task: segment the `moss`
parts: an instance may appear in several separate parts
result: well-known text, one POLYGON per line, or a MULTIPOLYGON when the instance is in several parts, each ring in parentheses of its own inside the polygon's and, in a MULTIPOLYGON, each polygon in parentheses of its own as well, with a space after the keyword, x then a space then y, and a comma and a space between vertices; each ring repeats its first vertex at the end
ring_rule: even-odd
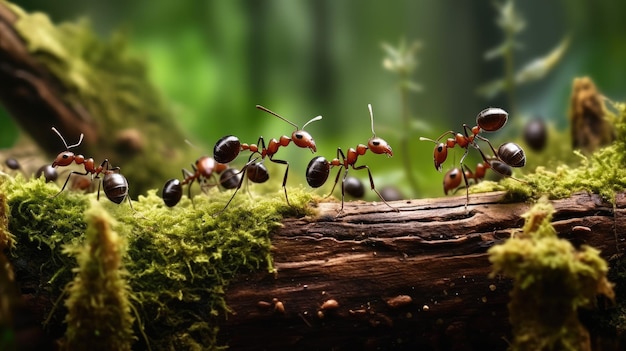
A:
MULTIPOLYGON (((289 189, 291 207, 286 205, 282 190, 260 196, 251 197, 241 192, 224 212, 216 216, 233 192, 220 192, 214 189, 205 195, 195 197, 193 203, 185 196, 175 208, 166 207, 153 189, 133 203, 134 212, 126 202, 118 206, 102 197, 99 204, 116 222, 112 228, 127 244, 122 263, 129 273, 123 276, 132 292, 133 309, 137 311, 138 322, 134 326, 134 334, 139 338, 134 348, 143 349, 149 346, 154 350, 177 349, 216 349, 217 322, 230 313, 224 299, 228 282, 239 273, 260 270, 275 272, 270 250, 270 234, 280 226, 283 216, 301 216, 311 212, 308 206, 313 196, 303 188, 289 189)), ((42 179, 26 181, 21 176, 1 183, 0 193, 6 196, 9 211, 9 230, 16 238, 15 249, 11 258, 19 272, 20 280, 38 279, 37 292, 48 296, 48 301, 56 301, 64 292, 65 286, 76 277, 72 272, 77 266, 75 257, 90 247, 85 233, 89 231, 85 215, 95 194, 86 195, 65 191, 55 197, 59 190, 57 186, 44 183, 42 179), (83 248, 77 252, 70 248, 83 248)), ((51 314, 48 324, 49 330, 62 329, 67 310, 61 304, 51 314)))
POLYGON ((78 267, 73 281, 69 286, 67 290, 68 297, 65 302, 69 312, 66 317, 67 328, 64 348, 68 350, 80 350, 87 344, 91 350, 130 350, 134 340, 132 328, 134 319, 131 314, 128 286, 123 276, 127 272, 122 269, 122 257, 126 246, 124 240, 111 228, 114 223, 109 215, 102 210, 98 202, 94 200, 86 213, 87 229, 85 235, 85 243, 75 247, 66 246, 64 252, 76 256, 78 267))
POLYGON ((489 249, 489 258, 494 268, 493 275, 500 274, 513 278, 514 284, 509 305, 510 319, 514 336, 509 350, 591 350, 589 334, 578 319, 577 311, 580 307, 591 306, 599 293, 614 298, 612 284, 607 280, 608 265, 600 256, 598 250, 584 245, 577 251, 568 240, 559 239, 551 223, 554 207, 543 197, 529 212, 524 215, 526 221, 521 235, 510 238, 503 244, 489 249))

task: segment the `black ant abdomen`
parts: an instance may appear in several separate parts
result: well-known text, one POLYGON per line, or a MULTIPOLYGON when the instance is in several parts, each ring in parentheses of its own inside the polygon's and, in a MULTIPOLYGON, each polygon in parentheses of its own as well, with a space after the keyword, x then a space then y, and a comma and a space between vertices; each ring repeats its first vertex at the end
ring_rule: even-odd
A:
POLYGON ((234 168, 229 168, 221 173, 219 181, 222 186, 226 189, 233 189, 237 188, 241 180, 241 171, 234 168))
POLYGON ((497 155, 500 160, 512 167, 524 167, 526 160, 525 154, 522 148, 518 145, 512 142, 508 142, 501 145, 498 149, 497 155))
POLYGON ((324 156, 317 156, 310 161, 307 167, 306 172, 306 178, 308 185, 314 188, 318 188, 325 184, 327 180, 330 173, 331 164, 327 160, 324 156))
POLYGON ((262 183, 266 182, 269 178, 269 174, 267 168, 263 163, 259 162, 260 163, 254 163, 249 165, 246 172, 247 176, 249 180, 255 183, 262 183))
POLYGON ((365 194, 365 188, 363 184, 360 179, 351 176, 347 176, 343 181, 344 188, 346 193, 355 198, 363 198, 365 194))
POLYGON ((182 186, 181 182, 177 179, 169 179, 165 184, 162 191, 162 198, 166 206, 172 207, 179 203, 183 193, 182 186))
POLYGON ((37 170, 35 174, 35 178, 39 178, 43 175, 45 179, 46 182, 52 182, 56 181, 58 177, 58 173, 54 167, 53 167, 49 164, 48 164, 41 167, 37 170))
POLYGON ((511 177, 513 173, 511 166, 505 163, 495 159, 489 161, 490 168, 494 170, 497 173, 505 177, 511 177))
POLYGON ((128 195, 128 183, 126 179, 122 174, 110 171, 106 173, 102 181, 102 185, 105 193, 108 199, 113 202, 120 205, 128 195))
POLYGON ((13 170, 17 170, 21 169, 21 167, 20 163, 17 159, 11 158, 9 158, 5 160, 5 164, 9 169, 13 170))
POLYGON ((236 136, 231 135, 227 135, 218 140, 214 146, 213 157, 217 162, 225 164, 230 162, 234 160, 238 155, 241 149, 241 144, 239 140, 236 136))
POLYGON ((508 113, 504 110, 500 108, 495 108, 491 107, 485 109, 478 113, 476 120, 477 125, 483 130, 489 132, 497 131, 503 127, 507 123, 508 117, 508 113))

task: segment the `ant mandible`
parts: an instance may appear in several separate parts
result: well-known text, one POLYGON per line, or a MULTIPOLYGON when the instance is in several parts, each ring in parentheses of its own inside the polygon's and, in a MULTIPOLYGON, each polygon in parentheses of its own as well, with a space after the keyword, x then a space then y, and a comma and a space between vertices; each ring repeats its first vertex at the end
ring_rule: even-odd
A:
MULTIPOLYGON (((240 173, 249 173, 254 170, 254 174, 248 174, 248 179, 258 183, 266 181, 269 176, 265 167, 261 162, 267 157, 271 161, 277 163, 286 165, 286 168, 282 183, 287 203, 290 206, 287 193, 286 184, 288 175, 289 165, 288 161, 282 160, 274 159, 274 155, 278 152, 279 148, 288 146, 290 142, 301 148, 307 148, 316 153, 316 147, 314 139, 308 132, 304 131, 307 125, 315 121, 321 120, 322 116, 315 117, 306 123, 301 129, 295 124, 274 112, 260 105, 256 105, 256 108, 266 112, 290 124, 296 128, 290 137, 284 135, 278 140, 272 138, 266 146, 264 138, 260 136, 256 144, 251 144, 241 143, 237 137, 232 135, 228 135, 218 140, 214 147, 213 157, 217 162, 226 164, 235 159, 241 151, 249 150, 251 153, 245 166, 241 169, 240 173), (257 162, 258 158, 262 161, 257 162), (255 154, 259 156, 254 158, 255 154)), ((244 177, 242 175, 235 191, 225 206, 224 209, 228 206, 242 185, 244 177)))
POLYGON ((59 153, 51 165, 53 167, 65 167, 75 163, 78 165, 83 165, 85 172, 71 171, 60 191, 55 196, 59 195, 66 187, 72 174, 85 175, 91 175, 92 179, 100 179, 100 174, 105 174, 98 187, 97 199, 99 200, 101 185, 109 201, 119 204, 127 197, 132 209, 132 204, 128 195, 128 183, 125 177, 119 173, 120 167, 111 168, 108 159, 105 159, 97 168, 93 158, 86 158, 82 155, 77 155, 69 150, 80 145, 84 136, 81 132, 79 140, 76 144, 68 146, 65 140, 61 134, 56 128, 52 127, 52 129, 60 138, 66 147, 66 151, 59 153))
MULTIPOLYGON (((526 159, 523 149, 517 144, 510 142, 500 145, 497 152, 488 139, 480 135, 481 131, 492 132, 501 129, 506 123, 508 119, 508 114, 505 110, 493 107, 482 110, 476 117, 476 126, 470 128, 467 124, 463 124, 464 134, 448 131, 444 133, 435 140, 420 136, 420 140, 430 141, 436 144, 433 154, 434 166, 438 171, 442 171, 442 164, 446 161, 448 149, 458 146, 466 150, 460 160, 460 168, 451 169, 453 180, 448 179, 451 185, 458 180, 453 176, 460 173, 464 181, 466 189, 466 207, 469 200, 469 194, 468 171, 462 171, 465 165, 463 163, 469 151, 470 146, 479 151, 483 159, 482 167, 491 168, 498 173, 510 177, 512 173, 509 167, 524 167, 526 159), (495 155, 493 158, 487 158, 476 142, 476 139, 486 142, 495 155), (452 137, 447 139, 445 143, 439 141, 447 135, 452 135, 452 137)), ((446 189, 446 179, 444 179, 444 192, 446 189)))
POLYGON ((182 168, 183 180, 173 179, 168 180, 165 184, 162 193, 162 197, 165 204, 169 207, 175 206, 180 200, 182 196, 182 185, 188 185, 188 198, 191 198, 191 186, 196 179, 201 185, 201 189, 204 191, 205 186, 216 186, 218 183, 204 183, 218 174, 222 174, 220 176, 219 183, 228 189, 233 189, 233 182, 232 178, 236 179, 236 185, 238 182, 238 176, 228 165, 216 162, 214 158, 207 156, 202 156, 196 160, 195 164, 191 165, 193 172, 182 168), (224 178, 224 172, 230 169, 231 171, 224 178))
MULTIPOLYGON (((397 212, 397 208, 391 206, 387 202, 376 189, 370 169, 367 165, 355 166, 359 156, 364 155, 368 149, 375 154, 385 154, 389 157, 393 156, 392 149, 385 140, 377 137, 374 130, 373 114, 371 104, 368 104, 369 114, 370 112, 371 127, 373 135, 368 141, 367 145, 360 144, 355 148, 349 148, 346 157, 341 148, 337 148, 337 157, 329 162, 326 158, 319 156, 312 159, 307 166, 306 175, 306 179, 309 186, 316 188, 320 187, 327 181, 331 168, 336 166, 345 169, 342 181, 342 201, 339 213, 343 212, 345 192, 345 182, 350 167, 355 170, 366 169, 368 173, 371 188, 386 205, 397 212)), ((341 169, 339 169, 336 176, 333 187, 329 195, 333 193, 339 179, 341 173, 341 169)))

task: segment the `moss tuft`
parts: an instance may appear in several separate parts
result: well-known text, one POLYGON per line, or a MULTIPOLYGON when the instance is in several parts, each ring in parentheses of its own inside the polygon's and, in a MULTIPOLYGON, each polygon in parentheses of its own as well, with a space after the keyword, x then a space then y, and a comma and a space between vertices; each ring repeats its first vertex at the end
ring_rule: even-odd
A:
POLYGON ((132 328, 133 320, 129 298, 129 289, 123 276, 128 273, 122 268, 122 256, 126 247, 125 241, 112 229, 113 220, 101 207, 98 202, 92 201, 91 206, 86 213, 87 227, 84 244, 65 247, 64 252, 70 255, 75 255, 78 262, 78 268, 74 270, 77 274, 67 290, 68 297, 65 302, 69 312, 66 317, 67 328, 64 349, 71 350, 83 349, 86 344, 92 350, 130 350, 134 340, 132 328))
POLYGON ((494 268, 492 275, 501 274, 513 278, 514 284, 509 305, 509 311, 514 337, 509 350, 591 350, 589 334, 578 320, 577 308, 593 305, 596 295, 603 294, 610 298, 614 297, 612 284, 607 279, 608 265, 600 256, 598 250, 584 245, 577 251, 568 240, 559 239, 551 223, 554 207, 543 197, 529 212, 524 215, 526 221, 521 235, 509 239, 503 244, 489 249, 489 258, 494 268))

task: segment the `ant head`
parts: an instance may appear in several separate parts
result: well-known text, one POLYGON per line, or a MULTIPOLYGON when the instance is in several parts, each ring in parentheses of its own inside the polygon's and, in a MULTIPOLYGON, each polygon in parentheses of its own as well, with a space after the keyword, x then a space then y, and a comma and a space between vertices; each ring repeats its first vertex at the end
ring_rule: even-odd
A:
POLYGON ((53 162, 51 167, 62 166, 66 166, 70 164, 74 161, 75 157, 74 153, 69 151, 70 148, 76 147, 80 145, 83 139, 84 135, 81 133, 79 141, 75 144, 68 146, 65 140, 58 130, 53 126, 52 129, 61 139, 63 143, 66 148, 66 151, 59 153, 53 162))
POLYGON ((376 137, 374 129, 373 117, 373 113, 371 104, 368 104, 368 109, 370 114, 371 128, 373 135, 368 142, 368 147, 373 153, 380 154, 385 154, 389 157, 393 156, 392 148, 389 145, 384 139, 376 137))
POLYGON ((52 164, 52 167, 62 166, 61 167, 70 165, 74 160, 76 155, 72 152, 68 151, 64 151, 64 152, 59 153, 55 159, 52 164))
POLYGON ((305 124, 301 130, 296 125, 296 130, 292 134, 292 140, 298 147, 303 148, 309 148, 312 152, 316 152, 316 145, 314 140, 312 136, 307 132, 303 129, 309 124, 315 121, 321 120, 323 116, 316 116, 305 124))
POLYGON ((302 130, 295 124, 274 112, 260 105, 256 105, 256 108, 264 111, 294 126, 296 130, 292 134, 292 140, 298 147, 303 148, 309 148, 312 152, 316 152, 316 146, 313 137, 307 132, 303 129, 309 124, 315 121, 321 120, 322 116, 315 117, 303 125, 302 130))

